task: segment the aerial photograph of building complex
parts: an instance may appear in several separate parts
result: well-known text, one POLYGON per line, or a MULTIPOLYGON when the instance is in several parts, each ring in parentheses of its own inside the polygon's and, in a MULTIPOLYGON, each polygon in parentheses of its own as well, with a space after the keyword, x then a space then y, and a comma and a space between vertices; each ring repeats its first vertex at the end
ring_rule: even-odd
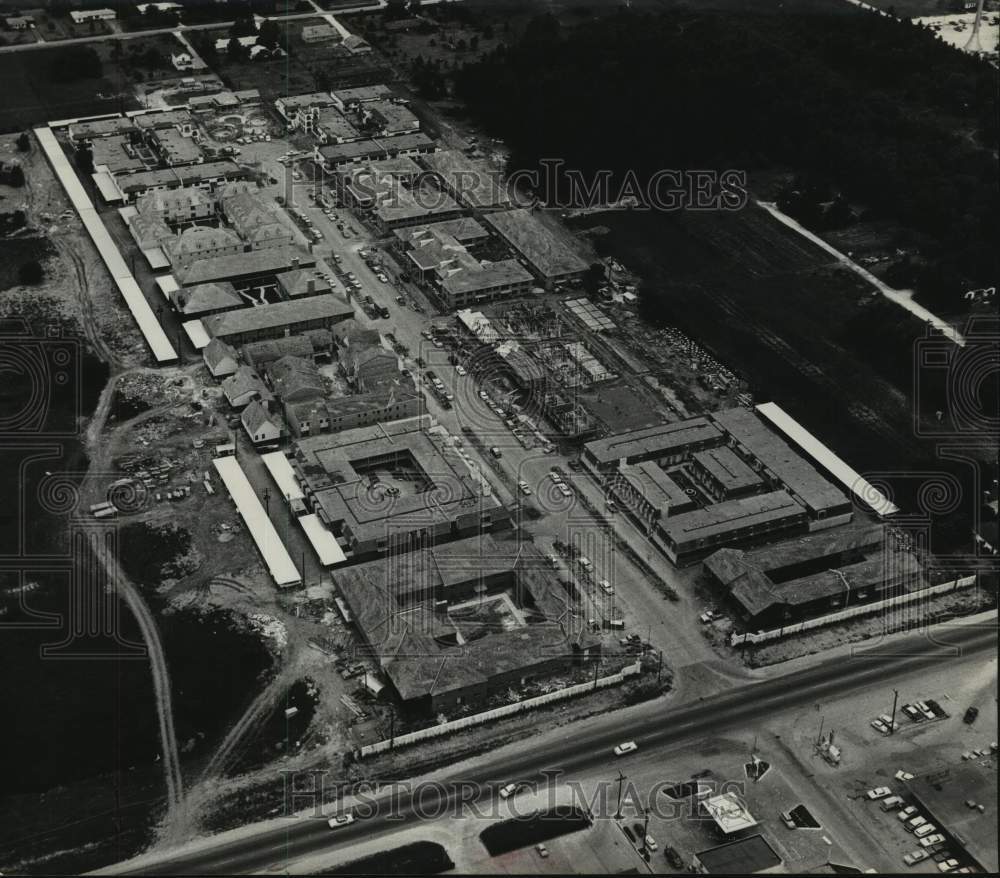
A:
POLYGON ((197 0, 105 6, 96 0, 0 0, 0 658, 5 716, 0 799, 0 875, 996 874, 998 870, 998 630, 1000 458, 1000 143, 1000 0, 580 0, 197 0))

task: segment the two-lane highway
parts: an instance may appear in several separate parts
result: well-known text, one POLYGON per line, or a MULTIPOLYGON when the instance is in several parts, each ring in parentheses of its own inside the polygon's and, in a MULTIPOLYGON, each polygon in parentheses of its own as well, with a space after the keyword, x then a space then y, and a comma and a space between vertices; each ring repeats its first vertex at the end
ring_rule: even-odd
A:
MULTIPOLYGON (((925 632, 894 640, 885 646, 859 650, 850 661, 839 657, 801 671, 743 686, 678 708, 659 701, 608 714, 567 739, 564 731, 549 738, 541 737, 530 753, 482 759, 474 770, 421 790, 420 809, 438 812, 467 796, 470 785, 540 778, 545 771, 574 772, 608 760, 609 750, 624 737, 637 741, 642 749, 694 740, 733 726, 768 717, 777 711, 837 695, 844 695, 938 663, 952 661, 998 647, 995 627, 957 627, 939 627, 933 640, 925 632)), ((392 801, 393 820, 383 812, 332 832, 323 819, 290 819, 287 826, 192 853, 145 864, 133 874, 221 874, 261 872, 307 854, 398 831, 400 826, 418 817, 406 791, 398 791, 392 801)))

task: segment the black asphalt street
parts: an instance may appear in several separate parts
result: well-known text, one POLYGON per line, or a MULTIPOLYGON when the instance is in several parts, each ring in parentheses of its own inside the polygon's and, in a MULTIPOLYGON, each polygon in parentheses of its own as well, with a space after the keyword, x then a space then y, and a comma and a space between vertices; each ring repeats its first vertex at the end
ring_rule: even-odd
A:
MULTIPOLYGON (((885 646, 864 649, 847 658, 841 656, 802 671, 738 687, 727 692, 680 708, 656 703, 608 714, 601 723, 530 751, 500 758, 484 757, 474 771, 421 790, 422 813, 445 813, 448 805, 467 797, 470 784, 503 783, 513 780, 533 780, 550 771, 574 772, 613 759, 610 750, 623 739, 635 740, 641 749, 683 742, 739 724, 749 724, 782 710, 833 696, 841 696, 939 662, 947 662, 985 650, 997 650, 997 631, 990 627, 956 627, 944 632, 936 629, 934 641, 924 634, 913 635, 885 646)), ((228 842, 188 855, 165 858, 131 874, 191 875, 265 872, 304 855, 353 843, 360 839, 396 832, 408 822, 419 819, 405 793, 396 792, 392 819, 381 813, 332 832, 322 819, 289 819, 287 827, 228 842)))

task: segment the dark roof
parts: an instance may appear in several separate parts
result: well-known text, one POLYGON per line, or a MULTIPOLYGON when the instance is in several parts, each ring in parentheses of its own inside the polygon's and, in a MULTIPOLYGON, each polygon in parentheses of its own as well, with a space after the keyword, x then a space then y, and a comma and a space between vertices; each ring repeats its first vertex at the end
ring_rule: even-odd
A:
POLYGON ((353 307, 331 294, 326 294, 293 301, 284 301, 262 306, 237 310, 209 316, 202 321, 210 336, 220 337, 291 325, 311 320, 328 318, 335 319, 352 315, 353 307))
POLYGON ((998 874, 998 842, 995 806, 997 801, 997 776, 995 765, 988 769, 972 762, 966 764, 952 764, 943 769, 904 782, 907 788, 928 814, 931 821, 953 836, 986 873, 998 874), (986 805, 986 812, 982 813, 965 805, 967 799, 986 805))
POLYGON ((755 413, 741 407, 737 407, 711 414, 711 419, 776 476, 802 504, 813 513, 844 507, 850 510, 850 502, 844 493, 829 482, 805 459, 776 433, 771 430, 755 413))
POLYGON ((748 527, 786 518, 795 518, 806 510, 785 491, 781 490, 758 495, 730 500, 668 518, 662 524, 662 531, 680 547, 700 539, 709 539, 748 527))
POLYGON ((682 421, 656 425, 613 435, 587 443, 585 449, 600 462, 610 462, 629 457, 654 457, 670 453, 689 445, 706 441, 722 442, 723 434, 703 416, 682 421))
POLYGON ((757 873, 780 865, 782 860, 767 841, 760 834, 737 840, 697 853, 696 857, 708 874, 740 875, 757 873))

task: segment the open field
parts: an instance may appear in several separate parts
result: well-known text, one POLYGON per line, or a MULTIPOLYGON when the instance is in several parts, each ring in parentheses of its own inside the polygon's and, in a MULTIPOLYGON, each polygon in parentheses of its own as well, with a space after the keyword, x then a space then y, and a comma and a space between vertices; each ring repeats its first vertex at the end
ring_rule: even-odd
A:
POLYGON ((268 60, 242 61, 230 59, 224 51, 216 55, 206 47, 216 40, 229 37, 226 29, 200 31, 188 37, 205 60, 221 77, 228 86, 236 90, 257 88, 266 101, 277 97, 334 88, 370 84, 389 81, 392 77, 372 54, 354 55, 329 44, 307 44, 300 38, 303 26, 325 23, 321 18, 297 20, 280 24, 281 35, 280 42, 288 47, 288 54, 268 60))

